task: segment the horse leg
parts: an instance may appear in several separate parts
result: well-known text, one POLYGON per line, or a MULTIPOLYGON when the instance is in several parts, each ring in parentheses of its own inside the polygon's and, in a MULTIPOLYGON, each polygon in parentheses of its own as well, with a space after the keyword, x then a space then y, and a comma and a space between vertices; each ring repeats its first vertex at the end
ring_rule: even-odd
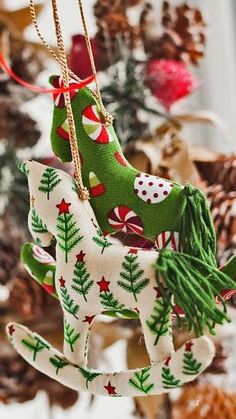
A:
POLYGON ((81 315, 79 319, 71 318, 71 316, 65 314, 64 321, 64 353, 66 358, 71 362, 79 365, 84 367, 87 363, 87 351, 89 334, 90 324, 88 320, 86 322, 86 317, 82 316, 81 315))

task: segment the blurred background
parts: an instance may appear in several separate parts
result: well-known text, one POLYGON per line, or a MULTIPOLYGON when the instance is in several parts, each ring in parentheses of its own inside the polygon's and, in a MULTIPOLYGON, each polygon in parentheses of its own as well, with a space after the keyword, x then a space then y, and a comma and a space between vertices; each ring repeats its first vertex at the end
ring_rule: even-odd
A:
MULTIPOLYGON (((220 266, 236 253, 236 140, 236 5, 234 0, 177 1, 149 0, 83 0, 104 103, 115 118, 115 126, 125 154, 131 163, 139 169, 155 175, 172 178, 178 182, 190 182, 204 191, 210 202, 217 234, 217 257, 220 266)), ((30 239, 27 227, 28 199, 27 184, 17 168, 17 159, 33 158, 68 171, 72 170, 70 165, 62 165, 52 153, 50 143, 53 101, 50 95, 37 95, 19 85, 0 69, 0 338, 0 417, 4 419, 18 419, 97 418, 132 418, 165 419, 236 418, 236 376, 235 345, 236 341, 235 298, 229 295, 229 308, 233 323, 220 329, 215 339, 216 357, 206 373, 195 382, 170 396, 159 396, 135 399, 103 399, 80 395, 48 379, 27 365, 10 347, 5 337, 4 326, 10 319, 29 325, 57 346, 61 346, 61 313, 56 303, 33 282, 19 261, 20 248, 23 242, 30 239)), ((27 0, 2 0, 0 4, 0 50, 14 72, 23 80, 35 85, 47 86, 50 74, 59 74, 59 68, 38 38, 30 19, 27 0)), ((147 363, 147 356, 143 342, 140 324, 136 321, 120 320, 115 322, 102 318, 94 324, 89 365, 106 370, 143 366, 147 363)), ((70 67, 82 79, 92 74, 82 30, 78 6, 75 0, 58 0, 70 67)), ((36 4, 40 31, 52 48, 56 47, 50 0, 42 0, 36 4)), ((175 338, 176 348, 188 338, 187 331, 177 332, 175 338)))

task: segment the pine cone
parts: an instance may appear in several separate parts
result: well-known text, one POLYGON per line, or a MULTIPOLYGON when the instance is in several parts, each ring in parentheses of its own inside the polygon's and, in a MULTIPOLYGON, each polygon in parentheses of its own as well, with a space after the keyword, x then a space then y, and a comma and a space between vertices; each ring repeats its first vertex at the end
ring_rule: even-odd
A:
POLYGON ((94 6, 94 14, 97 19, 103 18, 105 14, 110 13, 117 12, 122 13, 124 14, 128 8, 135 6, 141 3, 144 0, 97 0, 94 6))
MULTIPOLYGON (((0 13, 0 42, 4 42, 4 53, 7 49, 8 57, 7 57, 10 61, 11 67, 16 74, 20 77, 29 82, 34 82, 39 73, 43 68, 41 57, 39 55, 28 42, 23 39, 21 34, 17 31, 13 24, 8 20, 7 20, 5 15, 0 13)), ((10 83, 15 83, 12 79, 8 79, 10 83)))
POLYGON ((0 402, 6 404, 19 403, 23 403, 34 399, 39 391, 45 391, 48 396, 50 405, 52 406, 56 405, 60 406, 64 409, 67 409, 73 406, 78 399, 78 393, 63 386, 55 381, 50 379, 42 374, 25 362, 23 358, 14 353, 10 353, 7 355, 2 355, 0 358, 0 402))
POLYGON ((13 99, 8 98, 2 95, 0 98, 0 139, 7 139, 8 143, 11 147, 22 148, 29 147, 33 147, 37 142, 40 137, 40 132, 37 128, 37 124, 29 115, 22 112, 19 108, 19 104, 13 99))
POLYGON ((217 257, 220 265, 224 265, 228 260, 236 251, 236 219, 235 215, 236 199, 236 192, 226 192, 221 185, 211 185, 207 190, 207 197, 210 203, 213 220, 215 226, 217 238, 217 257))
POLYGON ((220 156, 216 161, 210 162, 196 162, 198 168, 203 178, 203 179, 207 181, 209 185, 218 184, 223 186, 225 192, 235 191, 236 179, 236 156, 220 156))
POLYGON ((213 360, 209 366, 204 372, 204 374, 225 374, 227 371, 226 366, 226 362, 229 356, 228 350, 225 347, 221 342, 215 342, 215 355, 213 359, 213 360))
POLYGON ((185 3, 177 7, 171 6, 168 1, 163 1, 162 12, 160 19, 160 25, 157 24, 158 17, 152 5, 148 3, 145 6, 140 19, 141 36, 143 41, 145 50, 151 58, 162 59, 183 60, 196 65, 203 56, 205 43, 205 24, 201 13, 199 9, 193 8, 185 3))
POLYGON ((66 410, 72 407, 77 401, 79 397, 78 393, 77 392, 66 387, 53 380, 49 379, 46 377, 40 374, 41 375, 40 380, 40 385, 41 389, 47 393, 49 400, 50 406, 59 406, 63 409, 66 410))
POLYGON ((199 384, 193 385, 191 384, 183 389, 180 397, 172 406, 172 419, 214 419, 218 418, 223 419, 235 419, 236 415, 236 399, 235 394, 226 392, 221 389, 208 384, 207 385, 199 384))
MULTIPOLYGON (((20 318, 25 317, 28 321, 32 318, 38 319, 40 317, 44 314, 47 303, 47 299, 48 297, 44 290, 34 281, 26 271, 24 267, 20 264, 18 268, 15 272, 9 284, 10 295, 9 296, 9 305, 20 318)), ((52 304, 51 297, 50 299, 50 305, 52 304)))
POLYGON ((25 239, 24 234, 21 229, 12 223, 6 215, 0 218, 0 284, 3 285, 7 284, 11 278, 15 270, 18 265, 20 254, 20 250, 21 246, 25 239))
POLYGON ((96 44, 99 51, 99 70, 105 69, 111 64, 109 56, 113 58, 112 59, 113 63, 117 62, 121 57, 122 53, 122 45, 129 50, 134 48, 137 38, 137 32, 136 28, 129 24, 128 18, 125 14, 114 12, 115 13, 109 12, 102 17, 97 23, 98 31, 95 36, 96 44))
POLYGON ((6 404, 15 403, 23 403, 27 401, 32 400, 36 395, 39 389, 38 386, 38 372, 27 363, 21 357, 16 354, 11 353, 10 355, 1 356, 0 361, 0 401, 6 404))

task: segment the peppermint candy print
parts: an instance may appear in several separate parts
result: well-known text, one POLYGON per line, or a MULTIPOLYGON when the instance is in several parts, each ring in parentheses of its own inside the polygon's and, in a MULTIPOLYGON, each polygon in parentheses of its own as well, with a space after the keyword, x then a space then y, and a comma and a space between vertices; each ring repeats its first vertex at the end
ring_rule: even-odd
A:
POLYGON ((96 105, 92 105, 87 107, 86 107, 83 113, 82 119, 83 127, 87 135, 95 142, 101 144, 105 144, 109 143, 113 141, 111 134, 107 128, 102 122, 102 120, 97 107, 96 105))
MULTIPOLYGON (((65 106, 65 98, 64 93, 54 93, 53 96, 54 102, 56 107, 60 108, 64 108, 65 106)), ((64 87, 63 78, 58 76, 54 78, 52 85, 56 88, 62 88, 64 87)), ((70 91, 70 98, 72 101, 75 97, 77 93, 76 91, 70 91)), ((76 83, 70 83, 70 86, 76 85, 76 83)))
POLYGON ((143 173, 138 173, 135 179, 134 186, 134 191, 137 196, 145 202, 149 204, 154 204, 159 203, 165 200, 169 195, 173 187, 173 184, 159 177, 143 173))
POLYGON ((32 252, 34 259, 43 264, 54 264, 55 262, 54 258, 49 254, 46 252, 40 247, 36 245, 34 246, 33 247, 32 252))
POLYGON ((56 132, 58 136, 64 140, 69 141, 70 137, 69 132, 69 128, 68 119, 66 118, 64 122, 61 126, 57 127, 56 132))
MULTIPOLYGON (((235 290, 231 290, 229 289, 227 290, 223 290, 220 294, 223 299, 226 300, 226 301, 231 299, 236 293, 236 291, 235 290)), ((217 295, 216 300, 217 304, 221 304, 222 302, 221 298, 218 296, 217 295)))
POLYGON ((158 250, 164 247, 166 247, 176 251, 178 250, 179 238, 179 233, 175 232, 173 233, 169 231, 165 231, 161 233, 156 237, 155 243, 158 250))
POLYGON ((141 220, 133 210, 128 207, 124 206, 120 206, 113 208, 108 214, 108 221, 110 225, 113 229, 122 231, 126 233, 134 233, 140 235, 143 233, 143 224, 141 220))

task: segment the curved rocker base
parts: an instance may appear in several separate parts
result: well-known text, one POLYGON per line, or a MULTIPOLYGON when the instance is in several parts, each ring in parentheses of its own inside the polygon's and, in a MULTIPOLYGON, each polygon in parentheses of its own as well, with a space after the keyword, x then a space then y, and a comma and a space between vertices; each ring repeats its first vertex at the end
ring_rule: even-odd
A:
POLYGON ((40 336, 22 325, 15 323, 10 323, 7 327, 7 332, 10 340, 17 352, 29 363, 43 373, 64 385, 79 392, 88 392, 95 395, 117 397, 132 397, 150 395, 155 395, 169 392, 173 389, 181 386, 193 380, 208 367, 214 357, 215 351, 214 345, 210 339, 204 336, 190 341, 185 344, 170 357, 162 362, 138 369, 119 372, 108 373, 92 370, 85 366, 81 366, 73 364, 61 353, 40 336))

